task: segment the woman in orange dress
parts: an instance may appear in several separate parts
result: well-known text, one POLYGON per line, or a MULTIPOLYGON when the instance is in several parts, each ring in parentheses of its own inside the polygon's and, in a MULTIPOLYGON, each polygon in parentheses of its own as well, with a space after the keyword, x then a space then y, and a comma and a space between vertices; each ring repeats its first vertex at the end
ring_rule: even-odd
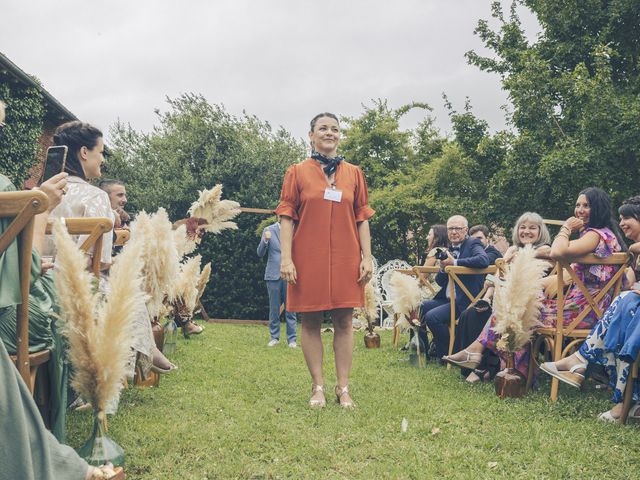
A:
POLYGON ((368 220, 375 212, 368 206, 368 192, 365 177, 360 168, 348 163, 336 155, 341 133, 338 118, 332 113, 321 113, 313 118, 309 135, 312 151, 311 157, 288 168, 284 179, 280 202, 276 210, 281 219, 281 276, 288 282, 287 311, 303 312, 301 336, 303 353, 312 378, 312 394, 309 403, 311 407, 322 407, 326 405, 323 375, 323 347, 320 333, 325 311, 330 313, 334 329, 333 347, 335 356, 337 383, 335 390, 337 400, 343 408, 354 407, 348 387, 353 347, 352 313, 354 307, 361 307, 364 302, 364 284, 371 279, 372 271, 371 241, 368 220))

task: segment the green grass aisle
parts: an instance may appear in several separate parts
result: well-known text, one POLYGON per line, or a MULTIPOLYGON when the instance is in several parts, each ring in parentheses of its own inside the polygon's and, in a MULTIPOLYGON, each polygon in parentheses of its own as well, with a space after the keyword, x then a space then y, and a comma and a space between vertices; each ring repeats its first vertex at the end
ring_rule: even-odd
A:
MULTIPOLYGON (((167 479, 288 478, 475 478, 638 478, 640 470, 640 430, 634 426, 624 427, 596 422, 596 414, 609 408, 609 395, 590 386, 582 393, 562 384, 558 403, 552 406, 548 399, 549 385, 545 377, 540 391, 518 401, 498 399, 491 384, 469 386, 460 379, 457 369, 447 370, 432 363, 422 370, 408 364, 405 353, 393 349, 389 332, 382 334, 382 350, 365 350, 361 332, 357 333, 351 388, 357 409, 343 412, 331 396, 324 410, 310 410, 307 405, 311 385, 300 348, 291 351, 284 343, 267 349, 268 333, 266 326, 208 325, 203 335, 179 341, 173 358, 180 367, 175 374, 163 376, 158 389, 130 388, 124 392, 118 414, 109 421, 109 434, 126 450, 128 479, 167 479), (409 422, 406 434, 400 430, 403 417, 409 422)), ((90 412, 72 412, 69 421, 69 443, 76 448, 88 437, 92 425, 90 412)), ((325 334, 325 378, 329 392, 335 383, 330 333, 325 334)))

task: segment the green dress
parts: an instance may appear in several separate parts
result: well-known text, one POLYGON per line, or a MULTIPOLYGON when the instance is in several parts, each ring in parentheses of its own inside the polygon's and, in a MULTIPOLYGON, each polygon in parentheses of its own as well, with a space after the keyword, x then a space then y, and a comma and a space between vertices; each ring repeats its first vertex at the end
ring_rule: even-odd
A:
MULTIPOLYGON (((41 275, 41 260, 35 249, 32 253, 32 262, 29 304, 29 352, 36 352, 48 348, 52 355, 46 365, 48 372, 48 390, 44 396, 48 398, 48 411, 44 412, 51 425, 53 434, 61 441, 65 440, 65 417, 68 379, 68 365, 65 359, 65 343, 56 326, 56 314, 59 310, 56 301, 56 295, 51 270, 45 276, 41 275)), ((14 241, 0 257, 0 331, 0 337, 9 354, 16 354, 16 307, 21 301, 19 278, 18 249, 17 242, 14 241)), ((15 191, 15 188, 7 178, 0 174, 0 192, 15 191)), ((12 221, 3 217, 0 221, 0 236, 12 221)))
POLYGON ((0 478, 27 480, 84 480, 88 467, 87 463, 70 447, 62 444, 46 429, 36 405, 29 391, 9 357, 3 343, 0 342, 0 411, 0 437, 3 443, 0 449, 0 478))

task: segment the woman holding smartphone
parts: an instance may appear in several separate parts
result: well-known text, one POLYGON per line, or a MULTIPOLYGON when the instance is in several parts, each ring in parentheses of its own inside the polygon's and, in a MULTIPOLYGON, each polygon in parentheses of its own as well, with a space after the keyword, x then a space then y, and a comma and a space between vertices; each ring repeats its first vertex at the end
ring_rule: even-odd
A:
POLYGON ((323 376, 323 347, 320 333, 325 311, 331 316, 334 329, 334 348, 337 382, 335 389, 336 399, 343 408, 354 407, 348 387, 352 361, 353 341, 352 318, 353 308, 364 304, 364 285, 372 276, 372 261, 368 220, 375 212, 368 206, 368 192, 365 177, 360 168, 337 156, 337 149, 340 139, 339 119, 332 113, 320 113, 311 120, 309 136, 312 149, 311 157, 288 168, 283 183, 280 202, 275 212, 281 217, 281 277, 289 283, 287 295, 287 311, 303 312, 301 339, 304 356, 312 378, 311 407, 324 407, 326 403, 323 376))
MULTIPOLYGON (((101 167, 104 162, 104 145, 102 132, 92 125, 78 121, 62 124, 55 132, 54 141, 56 145, 66 146, 68 150, 64 171, 68 173, 68 190, 61 203, 51 213, 52 217, 66 218, 81 217, 105 217, 113 220, 114 216, 108 194, 103 190, 90 184, 88 180, 101 177, 101 167)), ((141 304, 135 317, 135 334, 132 347, 138 354, 138 363, 144 373, 153 370, 159 373, 169 373, 177 368, 156 348, 151 329, 151 322, 145 305, 141 304)), ((101 251, 92 253, 100 256, 101 269, 106 273, 111 265, 112 231, 104 233, 101 251)), ((80 236, 77 240, 78 245, 82 244, 87 236, 80 236)), ((53 242, 51 242, 50 251, 54 251, 53 242)), ((134 364, 132 360, 131 371, 132 376, 134 364)))

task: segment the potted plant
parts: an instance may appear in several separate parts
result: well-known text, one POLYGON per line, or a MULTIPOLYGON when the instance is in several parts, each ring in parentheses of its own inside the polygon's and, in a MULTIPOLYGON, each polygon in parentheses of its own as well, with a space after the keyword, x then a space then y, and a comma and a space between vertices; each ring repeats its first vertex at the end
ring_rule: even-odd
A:
POLYGON ((500 337, 496 345, 499 351, 503 353, 506 365, 504 369, 496 375, 495 382, 496 394, 502 398, 510 397, 515 398, 521 398, 526 392, 526 378, 521 372, 514 368, 514 355, 529 343, 534 329, 540 325, 539 318, 541 305, 542 279, 549 266, 547 262, 536 258, 534 249, 529 245, 520 250, 515 259, 511 262, 503 280, 496 282, 493 304, 494 308, 495 322, 493 329, 500 337))
POLYGON ((62 331, 68 342, 69 358, 74 368, 71 385, 94 409, 93 430, 89 439, 79 450, 79 454, 89 463, 97 466, 109 462, 116 466, 123 465, 125 456, 123 449, 107 435, 107 411, 112 410, 117 403, 130 359, 132 343, 132 317, 135 313, 137 304, 144 301, 141 285, 141 251, 144 240, 139 236, 129 241, 111 267, 108 292, 104 295, 93 291, 93 275, 86 270, 87 261, 60 221, 56 220, 53 227, 57 252, 55 281, 60 300, 62 331))

